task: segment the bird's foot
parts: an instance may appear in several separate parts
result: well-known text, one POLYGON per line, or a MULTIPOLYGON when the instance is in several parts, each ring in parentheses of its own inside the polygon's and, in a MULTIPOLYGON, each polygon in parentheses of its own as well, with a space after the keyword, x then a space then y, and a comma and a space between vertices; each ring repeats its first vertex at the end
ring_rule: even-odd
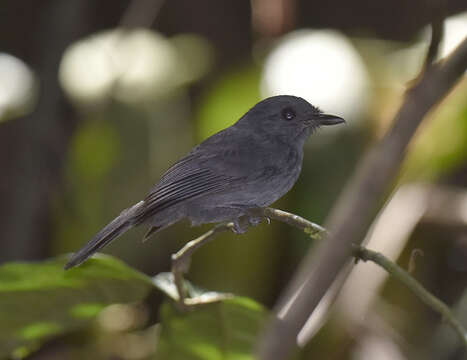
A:
MULTIPOLYGON (((263 222, 263 217, 259 216, 249 216, 248 219, 249 224, 252 226, 256 226, 263 222)), ((268 218, 266 218, 268 223, 270 222, 268 218)))
POLYGON ((244 215, 240 217, 233 221, 234 227, 233 225, 232 231, 237 234, 242 234, 246 232, 249 226, 257 226, 263 222, 263 220, 266 220, 267 224, 270 224, 270 218, 259 215, 253 214, 247 214, 249 215, 244 215))
POLYGON ((256 207, 258 208, 253 208, 248 210, 247 214, 249 218, 249 222, 251 226, 256 226, 263 222, 264 219, 267 223, 269 225, 271 221, 268 217, 264 215, 264 209, 260 207, 256 207))

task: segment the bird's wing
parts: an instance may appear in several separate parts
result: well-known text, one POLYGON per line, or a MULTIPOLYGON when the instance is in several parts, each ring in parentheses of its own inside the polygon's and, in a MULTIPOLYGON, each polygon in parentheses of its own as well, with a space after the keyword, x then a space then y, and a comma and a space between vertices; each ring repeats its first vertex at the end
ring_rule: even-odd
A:
POLYGON ((227 137, 223 136, 215 135, 197 147, 193 151, 170 168, 162 177, 157 185, 153 187, 144 200, 144 206, 138 215, 138 220, 143 221, 160 211, 186 200, 210 194, 221 192, 237 191, 241 186, 264 176, 268 176, 271 167, 265 165, 265 155, 260 146, 252 146, 247 136, 239 138, 235 135, 227 137), (249 142, 249 146, 242 146, 249 142))
POLYGON ((158 212, 186 200, 196 198, 196 197, 222 191, 229 187, 233 180, 229 175, 216 173, 214 170, 204 164, 210 159, 204 158, 202 161, 197 154, 190 154, 171 167, 163 176, 160 181, 149 193, 144 200, 144 206, 138 214, 139 221, 143 221, 158 212))

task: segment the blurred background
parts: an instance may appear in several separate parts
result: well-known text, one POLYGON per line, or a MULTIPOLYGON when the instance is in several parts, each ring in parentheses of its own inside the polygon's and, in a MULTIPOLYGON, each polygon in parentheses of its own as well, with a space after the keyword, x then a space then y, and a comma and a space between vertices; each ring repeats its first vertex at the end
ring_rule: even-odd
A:
MULTIPOLYGON (((345 117, 348 126, 323 129, 307 143, 302 175, 295 187, 275 205, 321 224, 363 153, 383 135, 403 98, 406 87, 419 73, 430 41, 429 23, 447 17, 439 56, 446 56, 467 34, 466 0, 380 2, 332 0, 322 2, 298 0, 205 1, 175 0, 44 0, 40 1, 2 0, 0 7, 0 262, 41 260, 78 249, 119 212, 142 198, 168 167, 206 137, 231 124, 262 98, 279 94, 300 95, 327 112, 345 117)), ((424 123, 411 145, 399 178, 369 236, 370 246, 391 257, 467 320, 467 84, 465 77, 424 123)), ((306 353, 328 359, 459 359, 463 357, 454 335, 441 324, 441 319, 404 288, 371 264, 359 264, 322 326, 313 326, 302 334, 303 343, 320 330, 306 346, 306 353)), ((255 227, 242 236, 224 234, 195 254, 188 278, 203 288, 248 296, 270 308, 312 242, 306 235, 281 223, 255 227)), ((152 349, 141 333, 155 320, 161 296, 156 294, 146 309, 113 308, 139 320, 127 326, 105 327, 105 313, 91 336, 76 333, 53 342, 30 358, 62 359, 93 351, 93 359, 147 359, 152 349), (133 352, 110 345, 117 339, 138 345, 133 352)), ((133 230, 104 250, 151 276, 170 269, 170 255, 209 227, 192 228, 186 222, 167 229, 145 244, 140 241, 146 229, 133 230)))

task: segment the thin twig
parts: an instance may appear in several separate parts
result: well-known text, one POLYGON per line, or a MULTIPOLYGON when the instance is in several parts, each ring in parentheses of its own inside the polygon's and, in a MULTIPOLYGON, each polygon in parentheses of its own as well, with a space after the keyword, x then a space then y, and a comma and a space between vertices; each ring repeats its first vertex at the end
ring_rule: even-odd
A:
POLYGON ((221 224, 195 239, 189 242, 181 249, 176 253, 172 255, 172 271, 176 288, 179 296, 178 303, 182 309, 186 308, 191 303, 186 301, 188 295, 184 285, 184 281, 183 274, 187 272, 189 268, 192 254, 200 247, 213 239, 218 233, 227 231, 233 228, 233 223, 229 223, 225 224, 221 224))
POLYGON ((426 114, 446 96, 463 75, 467 66, 467 37, 448 58, 429 67, 423 74, 413 88, 407 91, 405 100, 394 119, 392 128, 378 145, 374 147, 360 164, 331 213, 326 228, 330 229, 328 240, 320 245, 316 251, 308 253, 294 277, 281 297, 275 309, 276 313, 282 312, 284 305, 288 306, 283 318, 279 322, 276 317, 272 319, 258 348, 258 359, 263 360, 281 360, 287 358, 296 343, 297 336, 310 315, 315 309, 340 272, 351 261, 353 244, 361 244, 389 187, 393 183, 404 158, 408 144, 426 114))
MULTIPOLYGON (((428 291, 408 272, 403 269, 380 253, 359 246, 353 254, 356 260, 371 261, 380 266, 396 279, 408 287, 416 296, 433 310, 441 314, 443 318, 456 332, 459 336, 464 346, 467 347, 467 332, 461 323, 455 316, 447 305, 433 295, 428 291)), ((172 270, 173 278, 178 294, 178 302, 180 307, 184 310, 189 307, 214 301, 211 297, 205 300, 193 298, 188 298, 188 292, 184 285, 184 281, 183 274, 187 272, 190 264, 191 257, 196 250, 214 238, 218 233, 230 230, 234 227, 233 223, 229 223, 219 225, 195 239, 189 242, 180 250, 172 256, 172 270)), ((295 214, 272 208, 265 208, 263 209, 257 209, 259 215, 282 222, 299 229, 314 239, 320 240, 329 234, 326 229, 310 221, 295 214)))
POLYGON ((427 68, 435 61, 439 51, 439 47, 444 31, 444 23, 443 19, 440 15, 439 18, 433 21, 431 25, 431 39, 430 43, 425 59, 424 67, 427 68))
MULTIPOLYGON (((366 247, 360 246, 354 255, 357 260, 367 261, 371 261, 380 266, 396 279, 408 287, 416 296, 433 310, 441 314, 443 318, 456 332, 465 347, 467 347, 467 332, 466 330, 448 306, 428 291, 409 273, 390 260, 382 254, 365 248, 366 247)), ((265 208, 263 211, 264 216, 282 222, 299 229, 313 238, 319 240, 323 239, 328 233, 325 228, 295 214, 272 208, 265 208)), ((418 254, 422 250, 418 250, 418 254)))
POLYGON ((440 45, 444 34, 444 20, 446 16, 446 0, 439 0, 431 3, 432 19, 433 19, 430 25, 431 29, 431 37, 429 46, 425 57, 424 68, 426 70, 435 62, 437 57, 438 57, 440 45))
POLYGON ((367 249, 363 247, 359 247, 355 254, 356 258, 365 261, 371 261, 385 269, 386 271, 396 279, 408 287, 418 298, 432 309, 440 314, 446 322, 448 322, 458 335, 464 347, 467 347, 467 332, 463 326, 448 306, 428 291, 413 277, 406 271, 380 253, 367 249))
MULTIPOLYGON (((174 281, 178 295, 178 302, 181 308, 185 308, 193 303, 194 299, 188 299, 188 293, 184 286, 184 281, 183 274, 188 272, 192 255, 197 249, 213 239, 218 233, 234 229, 234 223, 228 223, 219 225, 195 239, 185 244, 185 246, 176 253, 172 255, 172 272, 174 281)), ((327 231, 324 228, 297 215, 273 208, 265 208, 263 209, 256 209, 252 211, 252 215, 264 217, 268 219, 272 219, 283 222, 298 228, 316 240, 321 240, 327 231)))
POLYGON ((325 236, 327 232, 325 228, 297 215, 282 210, 271 208, 265 208, 261 210, 262 216, 275 220, 279 221, 298 228, 307 234, 312 238, 317 240, 321 240, 325 236))

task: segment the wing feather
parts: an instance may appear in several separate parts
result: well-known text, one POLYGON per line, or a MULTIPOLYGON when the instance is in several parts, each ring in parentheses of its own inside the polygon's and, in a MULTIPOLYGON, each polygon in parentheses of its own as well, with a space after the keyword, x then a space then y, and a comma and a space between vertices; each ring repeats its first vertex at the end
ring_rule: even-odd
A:
POLYGON ((137 216, 138 220, 142 222, 158 212, 168 208, 186 200, 224 190, 231 184, 232 178, 224 174, 216 174, 210 167, 203 166, 203 162, 199 162, 196 157, 189 155, 173 166, 165 173, 158 184, 152 189, 144 200, 144 207, 142 207, 137 216))
POLYGON ((264 172, 264 167, 273 167, 275 164, 268 148, 253 134, 238 133, 238 129, 230 128, 229 133, 223 131, 211 137, 194 149, 185 157, 171 167, 151 190, 144 201, 144 205, 138 215, 138 220, 142 222, 148 219, 158 212, 186 200, 219 192, 243 192, 244 185, 253 181, 257 183, 264 172))

